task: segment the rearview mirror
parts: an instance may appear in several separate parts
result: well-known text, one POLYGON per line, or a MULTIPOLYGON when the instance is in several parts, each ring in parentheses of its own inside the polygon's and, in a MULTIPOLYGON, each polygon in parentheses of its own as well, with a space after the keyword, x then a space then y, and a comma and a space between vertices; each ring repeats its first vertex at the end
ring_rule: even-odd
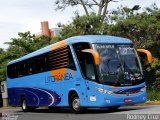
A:
POLYGON ((95 50, 91 49, 85 49, 81 51, 84 52, 92 54, 94 58, 95 64, 98 65, 100 64, 100 57, 99 53, 95 50))
POLYGON ((151 52, 145 49, 137 49, 138 52, 141 53, 145 54, 147 57, 148 62, 150 65, 153 61, 151 52))

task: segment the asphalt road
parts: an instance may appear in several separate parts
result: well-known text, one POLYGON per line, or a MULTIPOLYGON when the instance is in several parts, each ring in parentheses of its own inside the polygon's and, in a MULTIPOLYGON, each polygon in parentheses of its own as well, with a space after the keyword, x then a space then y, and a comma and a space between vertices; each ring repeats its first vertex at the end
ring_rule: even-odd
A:
POLYGON ((0 119, 5 120, 160 120, 160 105, 152 105, 148 106, 125 106, 121 107, 117 110, 112 112, 107 110, 108 109, 91 109, 87 110, 87 112, 83 114, 76 114, 70 113, 69 109, 62 109, 58 111, 54 112, 44 108, 40 108, 33 112, 22 112, 20 108, 4 109, 0 109, 1 114, 2 112, 3 117, 0 118, 0 119), (5 119, 5 117, 7 118, 9 119, 5 119))

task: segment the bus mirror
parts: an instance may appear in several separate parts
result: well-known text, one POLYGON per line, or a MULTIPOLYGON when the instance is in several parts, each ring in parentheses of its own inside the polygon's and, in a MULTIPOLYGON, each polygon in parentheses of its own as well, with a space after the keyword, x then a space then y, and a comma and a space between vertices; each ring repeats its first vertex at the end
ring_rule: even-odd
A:
POLYGON ((101 64, 100 63, 100 57, 99 53, 95 50, 91 49, 85 49, 83 50, 82 51, 82 52, 89 53, 93 55, 96 66, 97 65, 101 64))
POLYGON ((147 57, 148 63, 151 64, 152 62, 153 61, 151 52, 147 50, 143 49, 137 49, 138 52, 146 55, 147 57))

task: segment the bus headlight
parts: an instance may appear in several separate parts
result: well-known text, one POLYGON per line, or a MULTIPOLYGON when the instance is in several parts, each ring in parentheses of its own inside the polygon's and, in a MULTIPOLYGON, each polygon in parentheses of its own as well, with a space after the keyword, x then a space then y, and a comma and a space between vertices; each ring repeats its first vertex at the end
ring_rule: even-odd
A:
POLYGON ((108 90, 103 89, 101 88, 95 87, 96 90, 102 93, 107 94, 111 94, 109 95, 113 94, 113 92, 108 90))
POLYGON ((146 87, 144 87, 139 90, 142 92, 144 92, 146 89, 146 87))

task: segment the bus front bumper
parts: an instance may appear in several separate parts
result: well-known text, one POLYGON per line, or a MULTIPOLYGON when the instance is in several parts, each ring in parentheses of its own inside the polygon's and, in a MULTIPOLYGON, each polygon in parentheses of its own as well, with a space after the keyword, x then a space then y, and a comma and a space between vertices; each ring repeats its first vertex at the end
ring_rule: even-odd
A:
POLYGON ((106 94, 102 93, 98 96, 92 101, 90 99, 89 106, 90 107, 105 107, 114 106, 129 105, 141 103, 143 103, 147 100, 146 93, 146 89, 145 91, 132 95, 118 95, 106 94))
POLYGON ((111 106, 117 106, 126 105, 130 105, 134 104, 143 103, 147 100, 146 91, 146 90, 142 92, 137 94, 131 95, 122 95, 120 96, 116 95, 118 96, 114 95, 105 95, 103 100, 102 101, 102 105, 101 103, 102 108, 104 105, 104 107, 111 106))

